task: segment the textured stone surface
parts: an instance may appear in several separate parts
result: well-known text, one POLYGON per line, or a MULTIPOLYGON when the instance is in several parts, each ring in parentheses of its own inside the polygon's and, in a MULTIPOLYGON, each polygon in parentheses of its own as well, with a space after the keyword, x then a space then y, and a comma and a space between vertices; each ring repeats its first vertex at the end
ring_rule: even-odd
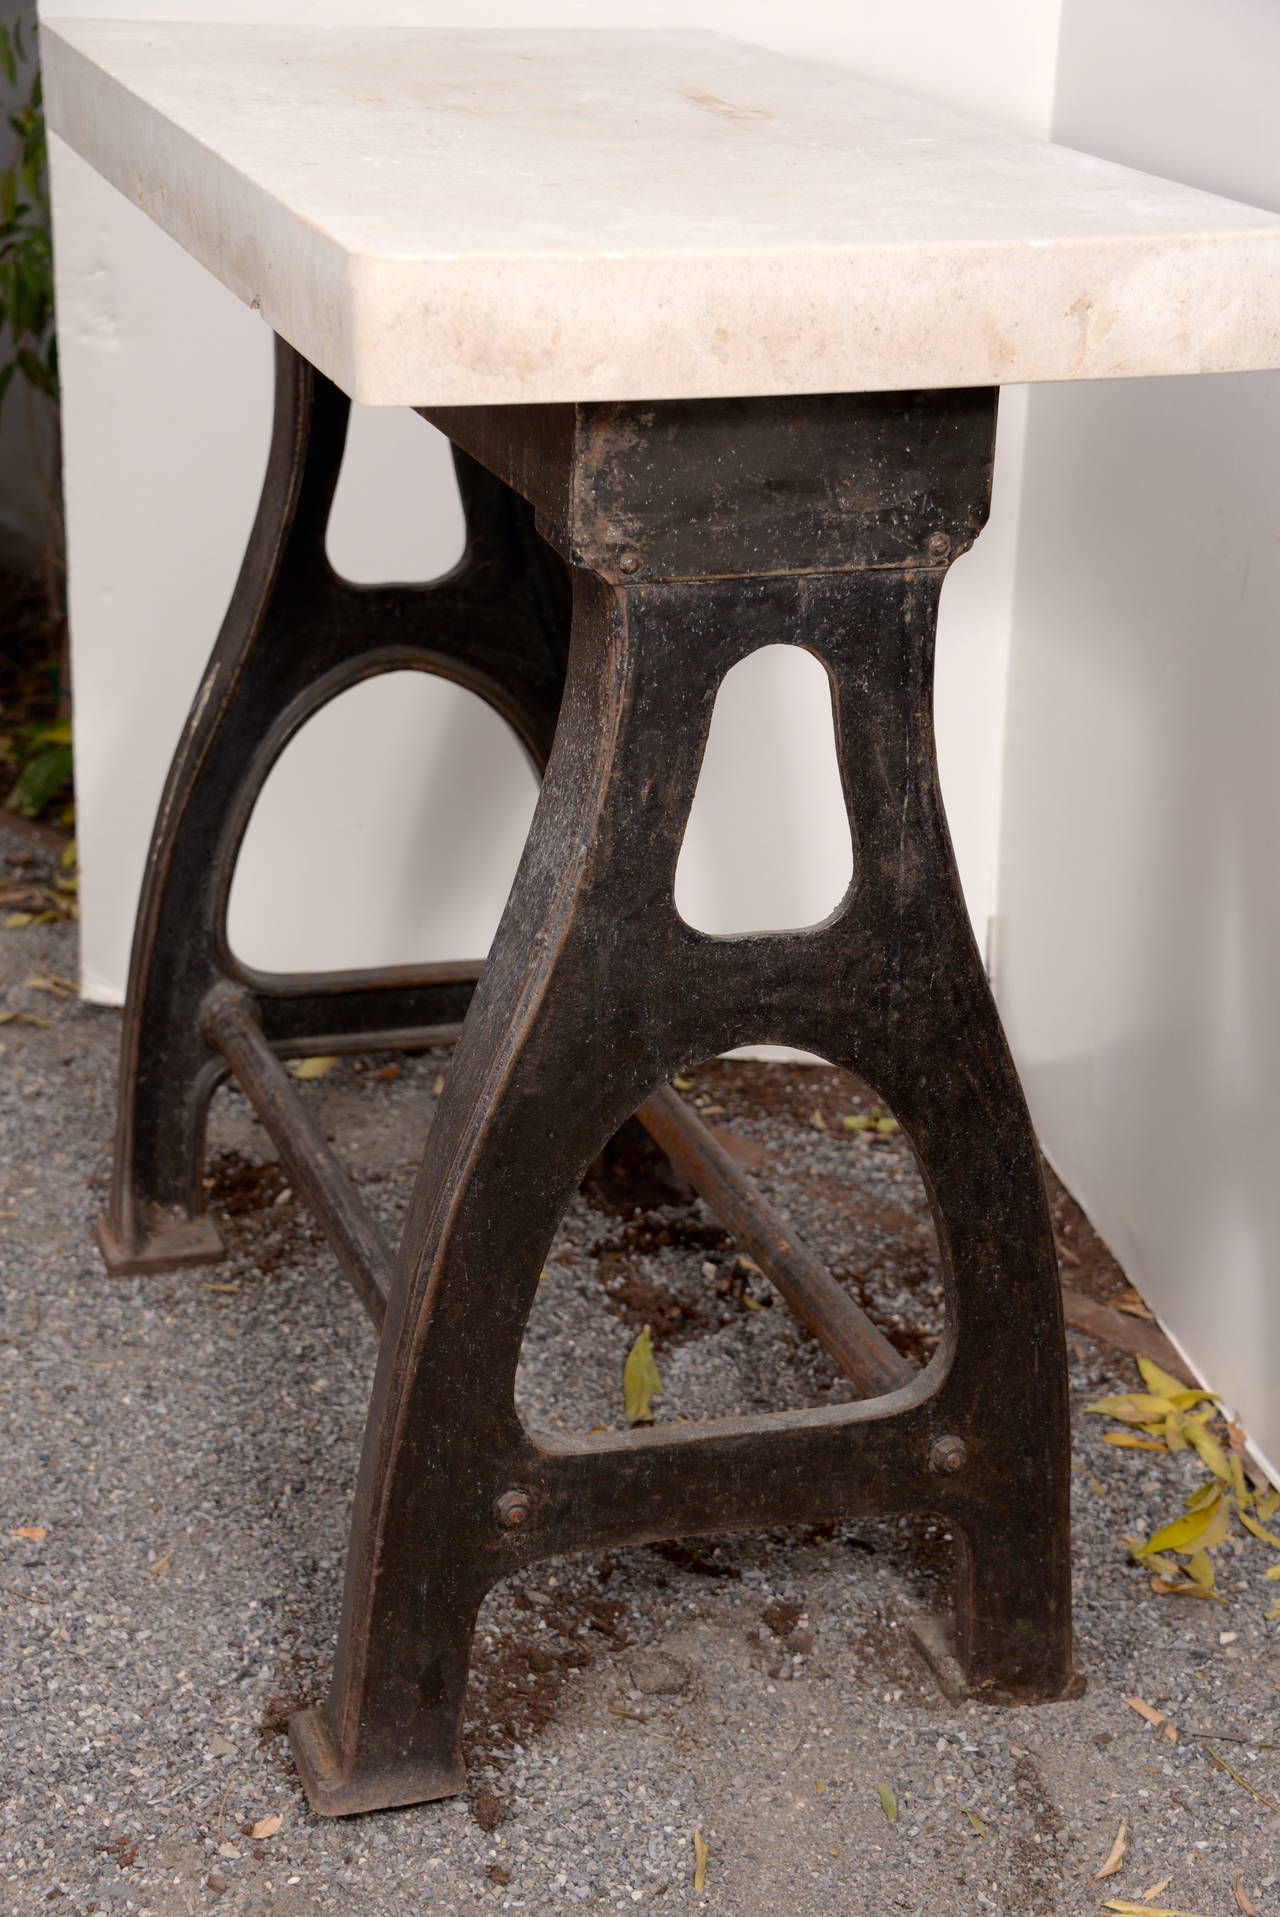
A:
POLYGON ((843 68, 794 60, 700 32, 539 32, 70 21, 43 28, 50 126, 344 389, 373 404, 462 404, 890 389, 1249 369, 1280 365, 1280 217, 980 123, 867 82, 843 68))

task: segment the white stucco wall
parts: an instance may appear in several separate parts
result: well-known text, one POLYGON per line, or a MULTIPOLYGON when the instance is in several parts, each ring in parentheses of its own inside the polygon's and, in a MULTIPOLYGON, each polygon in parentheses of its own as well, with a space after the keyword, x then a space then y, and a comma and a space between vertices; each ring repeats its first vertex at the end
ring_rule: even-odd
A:
MULTIPOLYGON (((1280 1184, 1275 1169, 1280 1150, 1280 870, 1275 843, 1280 804, 1280 376, 1273 374, 1042 389, 1032 394, 1016 596, 1003 835, 998 995, 1048 1154, 1202 1377, 1227 1396, 1264 1453, 1280 1461, 1280 1184)), ((1273 93, 1280 66, 1280 12, 1262 0, 1065 0, 1055 135, 1069 145, 1280 210, 1280 122, 1273 93)))
MULTIPOLYGON (((172 745, 231 589, 262 473, 269 417, 269 344, 264 327, 73 155, 59 148, 54 173, 78 750, 84 990, 98 1000, 122 997, 132 919, 149 829, 172 745)), ((500 725, 465 695, 433 682, 397 680, 360 689, 313 723, 279 769, 254 821, 233 898, 233 939, 261 965, 316 967, 482 952, 505 896, 533 798, 530 777, 500 725)), ((439 24, 709 26, 785 50, 843 60, 872 76, 1043 133, 1050 110, 1058 0, 990 0, 959 10, 941 0, 816 0, 790 8, 775 0, 536 0, 453 9, 439 0, 338 4, 51 0, 50 12, 291 19, 411 19, 439 24)), ((733 724, 722 726, 682 868, 682 900, 705 925, 783 922, 827 896, 847 851, 847 832, 813 741, 829 720, 798 655, 765 658, 735 691, 733 724)), ((1005 396, 994 522, 946 587, 939 667, 939 728, 945 790, 968 897, 980 938, 992 912, 1022 395, 1005 396)), ((361 413, 340 496, 335 558, 360 578, 427 576, 447 564, 459 541, 457 510, 440 443, 412 416, 361 413)))

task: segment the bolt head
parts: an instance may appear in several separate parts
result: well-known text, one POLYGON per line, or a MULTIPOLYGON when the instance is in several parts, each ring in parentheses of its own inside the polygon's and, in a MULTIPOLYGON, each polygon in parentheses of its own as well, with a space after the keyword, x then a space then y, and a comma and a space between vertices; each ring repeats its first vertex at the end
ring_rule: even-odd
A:
POLYGON ((938 1474, 949 1475, 958 1472, 964 1465, 967 1455, 965 1443, 955 1435, 946 1435, 936 1440, 931 1449, 929 1461, 930 1469, 938 1474))
POLYGON ((501 1523, 509 1529, 525 1524, 531 1514, 531 1501, 527 1492, 512 1489, 502 1494, 497 1501, 497 1512, 501 1523))
POLYGON ((946 557, 950 551, 950 538, 944 533, 936 532, 929 535, 926 544, 926 549, 930 556, 939 558, 946 557))
POLYGON ((618 563, 619 571, 625 575, 631 575, 638 571, 640 563, 639 555, 633 551, 626 551, 620 557, 618 563))

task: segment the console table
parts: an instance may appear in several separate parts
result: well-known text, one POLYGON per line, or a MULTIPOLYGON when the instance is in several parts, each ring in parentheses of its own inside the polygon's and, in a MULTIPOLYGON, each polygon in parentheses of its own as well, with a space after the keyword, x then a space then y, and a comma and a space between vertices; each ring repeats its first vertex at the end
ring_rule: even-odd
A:
POLYGON ((43 28, 49 126, 261 315, 278 337, 275 431, 264 493, 239 584, 174 762, 152 844, 129 982, 113 1192, 100 1241, 114 1271, 167 1269, 220 1256, 200 1177, 207 1102, 234 1072, 381 1332, 330 1697, 290 1726, 304 1787, 317 1811, 338 1814, 435 1798, 463 1788, 459 1727, 474 1619, 490 1585, 539 1555, 862 1513, 941 1513, 959 1544, 954 1620, 922 1622, 919 1642, 951 1694, 1029 1702, 1071 1695, 1067 1399, 1057 1272, 1035 1141, 963 907, 938 789, 931 721, 933 623, 947 569, 985 522, 998 386, 1010 382, 1183 374, 1280 366, 1280 218, 977 123, 824 67, 696 33, 502 32, 73 21, 43 28), (368 674, 410 666, 446 675, 490 701, 546 776, 526 850, 488 962, 309 976, 263 975, 234 958, 224 928, 234 861, 256 797, 289 738, 328 700, 368 674), (525 1429, 513 1401, 523 1326, 553 1230, 590 1161, 635 1113, 854 1380, 854 1404, 570 1439, 525 1429), (687 1062, 764 1040, 802 1045, 865 1078, 901 1121, 929 1189, 945 1271, 947 1333, 925 1369, 910 1367, 776 1216, 669 1084, 687 1062), (823 924, 752 936, 707 936, 676 913, 672 881, 718 687, 737 660, 778 640, 817 654, 831 679, 856 876, 823 924), (332 573, 323 546, 350 398, 417 409, 451 438, 469 527, 464 561, 429 586, 358 588, 332 573), (283 1058, 458 1039, 400 1248, 390 1248, 295 1092, 283 1058))

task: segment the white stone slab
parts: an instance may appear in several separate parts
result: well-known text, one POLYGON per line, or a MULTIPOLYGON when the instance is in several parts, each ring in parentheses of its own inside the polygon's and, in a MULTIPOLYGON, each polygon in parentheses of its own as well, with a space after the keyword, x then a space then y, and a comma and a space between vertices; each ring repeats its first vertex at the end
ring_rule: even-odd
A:
POLYGON ((845 69, 793 60, 704 33, 456 30, 79 21, 43 25, 50 127, 351 395, 374 404, 461 404, 903 388, 1256 369, 1280 366, 1280 217, 983 124, 861 80, 845 69))

